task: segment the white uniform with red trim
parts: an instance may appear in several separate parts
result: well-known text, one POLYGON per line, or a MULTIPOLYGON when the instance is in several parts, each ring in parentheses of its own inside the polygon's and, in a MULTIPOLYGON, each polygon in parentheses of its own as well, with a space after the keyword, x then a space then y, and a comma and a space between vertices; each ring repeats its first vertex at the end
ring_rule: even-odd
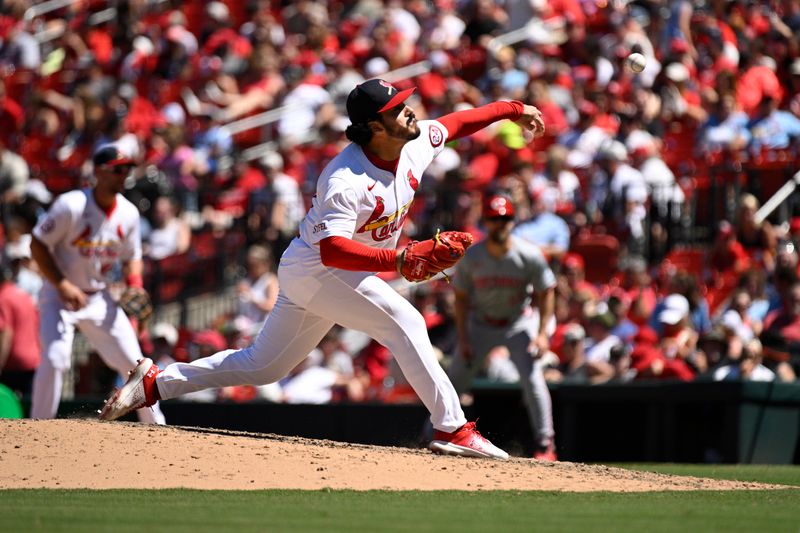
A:
POLYGON ((313 199, 311 208, 300 227, 300 238, 306 244, 315 245, 325 238, 335 236, 345 237, 374 248, 396 249, 402 226, 408 213, 421 177, 427 167, 443 148, 446 129, 435 121, 420 121, 419 125, 421 132, 418 138, 407 143, 401 152, 396 173, 381 169, 372 164, 359 146, 352 144, 345 149, 323 171, 317 183, 317 193, 313 199))
MULTIPOLYGON (((63 276, 87 294, 87 303, 84 308, 74 311, 66 309, 55 287, 46 281, 40 295, 40 331, 43 354, 42 362, 34 378, 32 395, 31 418, 55 418, 60 400, 64 373, 71 367, 71 354, 75 328, 79 328, 106 364, 124 377, 142 356, 136 334, 128 318, 112 299, 107 290, 107 276, 116 262, 141 259, 141 243, 139 229, 139 213, 136 207, 121 195, 117 195, 115 207, 107 214, 95 202, 91 188, 68 192, 59 197, 33 230, 33 235, 46 246, 63 276)), ((164 417, 156 404, 152 409, 141 409, 138 414, 141 421, 164 424, 164 417)))
POLYGON ((431 413, 431 421, 436 429, 451 433, 466 423, 456 392, 434 355, 423 318, 414 306, 373 273, 343 270, 322 265, 318 242, 326 237, 341 236, 375 248, 394 249, 423 172, 442 149, 447 138, 447 130, 437 121, 419 121, 420 135, 403 146, 395 173, 383 170, 372 164, 358 145, 351 144, 332 160, 320 176, 312 206, 301 225, 300 237, 294 239, 282 257, 278 273, 280 285, 278 300, 253 345, 241 350, 227 350, 191 363, 170 365, 155 378, 161 398, 166 399, 206 388, 243 384, 261 385, 279 380, 308 355, 334 324, 365 332, 392 352, 407 379, 431 413))

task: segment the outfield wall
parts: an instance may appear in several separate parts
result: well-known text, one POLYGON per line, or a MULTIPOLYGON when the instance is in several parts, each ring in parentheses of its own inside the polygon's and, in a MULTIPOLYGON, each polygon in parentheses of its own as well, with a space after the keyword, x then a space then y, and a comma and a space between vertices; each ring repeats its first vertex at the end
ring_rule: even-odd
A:
MULTIPOLYGON (((563 460, 587 462, 641 461, 702 463, 706 462, 800 464, 800 384, 752 383, 699 383, 695 382, 586 386, 552 386, 558 455, 563 460)), ((416 446, 425 442, 427 411, 420 404, 354 404, 296 405, 261 403, 235 404, 209 404, 169 401, 162 404, 170 424, 283 434, 368 444, 416 446)), ((531 453, 532 437, 518 386, 476 382, 474 404, 466 409, 469 419, 479 418, 479 429, 496 443, 518 456, 531 453)), ((98 408, 99 401, 86 399, 62 403, 59 416, 78 416, 98 408)))

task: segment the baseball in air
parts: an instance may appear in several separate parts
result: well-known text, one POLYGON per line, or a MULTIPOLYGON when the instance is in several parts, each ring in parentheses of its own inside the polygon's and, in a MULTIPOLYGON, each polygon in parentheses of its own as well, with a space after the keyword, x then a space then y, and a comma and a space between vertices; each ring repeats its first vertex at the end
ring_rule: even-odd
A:
POLYGON ((638 52, 634 52, 629 55, 626 60, 626 64, 629 70, 635 73, 641 73, 644 69, 646 65, 646 59, 644 55, 638 52))

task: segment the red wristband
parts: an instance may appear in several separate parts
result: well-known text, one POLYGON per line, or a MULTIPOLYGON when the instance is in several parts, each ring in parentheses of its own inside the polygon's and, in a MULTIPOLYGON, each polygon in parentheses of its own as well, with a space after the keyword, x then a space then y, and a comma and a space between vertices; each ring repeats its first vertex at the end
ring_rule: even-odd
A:
POLYGON ((126 282, 128 286, 132 287, 143 288, 143 278, 141 274, 131 274, 127 276, 126 282))

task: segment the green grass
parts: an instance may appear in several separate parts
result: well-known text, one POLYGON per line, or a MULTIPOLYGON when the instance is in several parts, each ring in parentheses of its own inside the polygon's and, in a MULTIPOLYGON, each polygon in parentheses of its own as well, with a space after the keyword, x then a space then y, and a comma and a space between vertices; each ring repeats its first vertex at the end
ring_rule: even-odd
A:
POLYGON ((226 491, 167 490, 160 491, 11 490, 0 492, 0 532, 48 531, 183 532, 270 531, 370 532, 377 531, 487 532, 504 531, 644 531, 648 532, 697 531, 776 531, 797 532, 800 527, 800 490, 708 492, 610 493, 497 492, 271 491, 244 492, 226 491))
POLYGON ((793 486, 800 486, 800 465, 717 465, 657 463, 651 464, 635 464, 623 463, 615 465, 627 469, 648 471, 667 474, 702 477, 716 479, 725 479, 779 484, 793 486))

